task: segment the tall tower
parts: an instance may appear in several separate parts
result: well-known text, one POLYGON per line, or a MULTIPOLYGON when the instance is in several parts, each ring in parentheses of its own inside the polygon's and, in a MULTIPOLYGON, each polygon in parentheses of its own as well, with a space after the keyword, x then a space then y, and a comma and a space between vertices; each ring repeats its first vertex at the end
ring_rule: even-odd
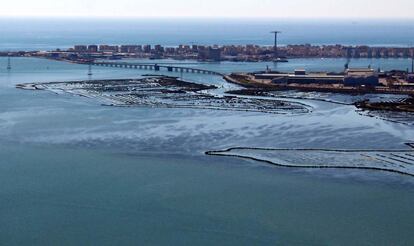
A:
POLYGON ((7 70, 11 70, 11 61, 10 54, 8 57, 7 70))
POLYGON ((282 32, 279 31, 274 31, 270 32, 273 33, 275 37, 274 38, 274 60, 277 60, 279 57, 278 53, 278 49, 277 44, 278 46, 277 37, 278 39, 278 34, 282 32))

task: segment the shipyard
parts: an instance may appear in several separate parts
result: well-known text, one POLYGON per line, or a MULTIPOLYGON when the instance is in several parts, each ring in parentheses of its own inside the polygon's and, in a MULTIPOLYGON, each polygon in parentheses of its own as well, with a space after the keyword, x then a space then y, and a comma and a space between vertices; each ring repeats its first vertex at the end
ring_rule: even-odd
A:
POLYGON ((342 72, 337 73, 333 72, 308 72, 303 69, 297 69, 290 73, 274 71, 269 70, 249 73, 233 73, 224 77, 229 82, 239 84, 246 87, 267 88, 296 88, 306 90, 308 89, 340 91, 347 92, 366 92, 381 93, 414 94, 414 74, 406 71, 376 71, 371 68, 347 68, 342 72))

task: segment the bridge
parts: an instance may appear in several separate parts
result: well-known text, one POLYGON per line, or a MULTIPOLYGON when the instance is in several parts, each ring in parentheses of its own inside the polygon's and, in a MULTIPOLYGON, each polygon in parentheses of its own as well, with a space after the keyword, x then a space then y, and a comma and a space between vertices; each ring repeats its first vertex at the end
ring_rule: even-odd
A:
MULTIPOLYGON (((163 69, 169 72, 177 72, 184 73, 182 72, 191 73, 208 74, 212 75, 225 76, 222 73, 209 70, 189 67, 185 67, 177 66, 177 64, 167 63, 152 64, 148 63, 140 63, 118 62, 112 62, 98 61, 95 61, 91 62, 86 64, 88 64, 96 66, 113 67, 133 69, 141 69, 159 71, 163 69)), ((191 64, 189 63, 185 63, 186 65, 191 64)), ((192 64, 197 64, 199 63, 190 63, 192 64)))

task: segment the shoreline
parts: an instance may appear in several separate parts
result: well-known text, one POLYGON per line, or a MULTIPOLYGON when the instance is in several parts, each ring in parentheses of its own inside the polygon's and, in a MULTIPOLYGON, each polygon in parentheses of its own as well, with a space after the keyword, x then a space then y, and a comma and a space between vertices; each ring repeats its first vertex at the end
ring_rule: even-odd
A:
POLYGON ((385 94, 408 95, 414 95, 414 90, 397 90, 381 88, 373 88, 365 89, 349 87, 336 88, 325 86, 326 87, 316 86, 309 85, 311 86, 304 85, 302 86, 294 84, 295 85, 283 85, 267 83, 264 83, 247 79, 246 76, 237 74, 235 74, 222 76, 226 81, 230 83, 236 84, 248 89, 255 89, 258 91, 281 91, 294 90, 306 92, 326 92, 344 94, 357 94, 361 95, 368 94, 385 94), (232 78, 235 76, 244 76, 244 78, 232 78))
MULTIPOLYGON (((389 88, 376 87, 370 88, 342 87, 334 87, 326 85, 321 85, 317 84, 313 85, 283 84, 266 83, 253 80, 247 74, 232 74, 223 76, 226 81, 243 87, 244 89, 228 91, 227 93, 234 95, 265 96, 270 96, 264 94, 274 91, 288 91, 311 92, 330 93, 334 94, 355 95, 367 95, 372 94, 387 95, 404 95, 408 98, 397 102, 371 102, 367 99, 348 104, 349 105, 353 105, 357 108, 362 110, 377 111, 400 112, 414 113, 414 90, 401 90, 389 88)), ((321 99, 313 98, 313 100, 330 101, 321 99)), ((298 98, 302 100, 307 98, 298 98)))
POLYGON ((405 166, 401 166, 401 164, 411 166, 414 159, 414 151, 411 143, 406 143, 411 149, 382 150, 368 149, 370 150, 344 149, 331 149, 317 148, 313 149, 287 148, 266 148, 244 147, 234 147, 222 150, 213 150, 204 152, 205 155, 212 156, 221 156, 245 159, 265 163, 276 166, 288 168, 302 168, 325 169, 352 169, 371 170, 391 172, 414 177, 414 170, 400 170, 405 166), (307 152, 311 151, 313 152, 317 151, 337 153, 351 153, 360 154, 362 157, 372 159, 379 162, 388 163, 389 166, 377 164, 379 166, 369 165, 364 166, 360 164, 346 165, 337 165, 333 164, 329 165, 301 164, 287 163, 289 162, 282 163, 274 161, 271 157, 258 157, 252 154, 231 154, 235 150, 266 151, 278 151, 307 152), (400 160, 404 159, 396 154, 407 154, 411 156, 406 161, 400 160), (396 156, 400 159, 379 155, 378 153, 382 153, 396 156), (376 153, 382 158, 380 159, 376 159, 369 154, 375 154, 376 153), (396 161, 400 163, 398 164, 394 163, 391 161, 396 161), (384 160, 387 158, 391 160, 390 161, 384 160))

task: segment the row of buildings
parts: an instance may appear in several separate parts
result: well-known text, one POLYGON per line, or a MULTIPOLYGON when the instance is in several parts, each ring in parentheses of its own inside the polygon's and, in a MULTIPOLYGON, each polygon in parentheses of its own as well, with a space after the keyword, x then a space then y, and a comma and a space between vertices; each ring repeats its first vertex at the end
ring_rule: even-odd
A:
MULTIPOLYGON (((225 45, 221 46, 215 45, 211 46, 197 45, 180 45, 175 47, 158 45, 76 45, 67 51, 81 54, 102 53, 122 54, 131 55, 152 56, 158 58, 193 59, 208 60, 213 60, 217 61, 222 60, 245 61, 264 61, 273 59, 273 46, 245 45, 225 45)), ((282 46, 278 48, 278 52, 281 57, 296 58, 405 58, 414 57, 414 47, 380 47, 358 46, 330 45, 316 45, 305 44, 301 45, 292 45, 282 46)))
POLYGON ((222 50, 219 46, 184 45, 180 45, 177 47, 166 47, 159 45, 119 45, 75 45, 74 48, 67 50, 70 52, 74 52, 79 54, 88 55, 96 55, 96 53, 128 54, 137 55, 147 56, 157 58, 174 58, 208 60, 218 61, 222 60, 222 50))
POLYGON ((414 47, 380 47, 358 46, 329 45, 318 46, 314 46, 307 44, 309 45, 289 45, 285 47, 280 48, 280 52, 289 57, 306 57, 343 58, 405 58, 414 57, 414 47))

